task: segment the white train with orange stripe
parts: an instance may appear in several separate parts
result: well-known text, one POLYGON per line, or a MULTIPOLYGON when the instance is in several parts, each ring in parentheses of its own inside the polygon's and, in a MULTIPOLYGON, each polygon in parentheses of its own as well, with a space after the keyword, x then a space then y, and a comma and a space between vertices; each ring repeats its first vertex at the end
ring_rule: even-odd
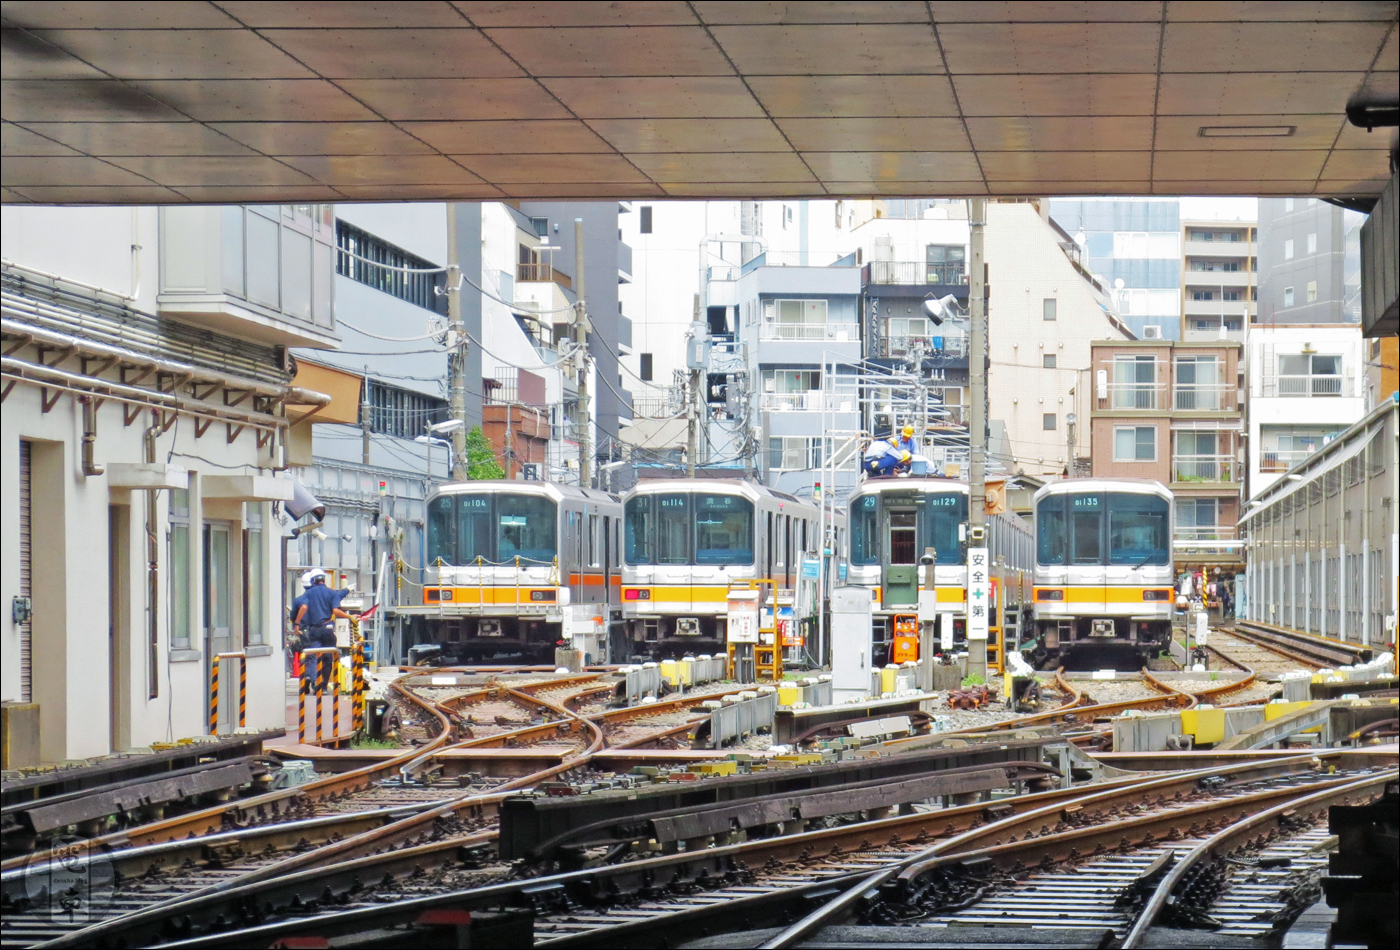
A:
MULTIPOLYGON (((624 495, 622 612, 631 654, 661 658, 693 653, 723 653, 726 647, 726 620, 730 584, 765 578, 782 590, 796 587, 804 554, 814 559, 823 545, 819 510, 794 496, 747 481, 706 478, 642 480, 624 495)), ((839 537, 829 548, 840 551, 839 537)), ((845 526, 841 516, 836 530, 845 526)))
MULTIPOLYGON (((942 644, 945 624, 955 651, 966 647, 967 553, 966 535, 970 493, 967 481, 931 476, 866 479, 850 496, 848 585, 873 588, 872 662, 877 665, 915 657, 895 648, 895 616, 917 614, 920 598, 927 590, 935 599, 938 618, 934 643, 942 644), (934 561, 931 567, 923 562, 931 550, 934 561)), ((1018 515, 1009 512, 987 516, 987 526, 992 592, 988 646, 989 663, 1000 666, 1006 633, 1020 628, 1023 581, 1029 586, 1033 543, 1031 527, 1018 515)))
POLYGON ((1172 492, 1157 481, 1131 478, 1083 478, 1059 480, 1040 489, 1034 496, 1036 547, 1033 601, 1037 639, 1032 658, 1041 668, 1077 651, 1093 648, 1137 654, 1144 663, 1169 646, 1174 605, 1174 568, 1172 551, 1174 500, 1172 492))
POLYGON ((579 649, 588 663, 610 663, 610 634, 620 623, 622 505, 619 497, 606 492, 541 482, 496 480, 450 483, 437 487, 428 498, 425 578, 421 605, 395 608, 397 613, 410 617, 410 644, 436 645, 435 662, 554 664, 556 647, 579 649))

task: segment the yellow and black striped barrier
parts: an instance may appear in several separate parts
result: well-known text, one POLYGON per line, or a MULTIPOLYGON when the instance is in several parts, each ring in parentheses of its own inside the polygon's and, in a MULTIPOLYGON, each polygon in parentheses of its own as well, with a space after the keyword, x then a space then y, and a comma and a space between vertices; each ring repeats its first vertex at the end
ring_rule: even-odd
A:
MULTIPOLYGON (((303 673, 300 683, 298 723, 299 741, 304 743, 306 739, 306 700, 309 695, 315 704, 315 720, 316 742, 324 740, 324 703, 327 685, 335 678, 335 668, 339 655, 339 649, 335 647, 322 647, 302 650, 299 655, 303 673), (310 676, 305 674, 308 656, 318 656, 322 658, 317 664, 316 682, 312 685, 310 676)), ((332 723, 332 738, 338 738, 338 708, 332 723)), ((338 679, 334 694, 334 700, 338 705, 338 679)))
POLYGON ((219 684, 222 660, 235 658, 239 659, 239 688, 237 728, 246 728, 246 711, 247 679, 246 656, 245 652, 228 652, 214 655, 211 660, 209 702, 209 735, 218 735, 219 709, 219 684))
POLYGON ((352 646, 352 731, 358 733, 364 729, 365 690, 364 653, 363 640, 360 633, 359 617, 352 617, 350 621, 352 646))

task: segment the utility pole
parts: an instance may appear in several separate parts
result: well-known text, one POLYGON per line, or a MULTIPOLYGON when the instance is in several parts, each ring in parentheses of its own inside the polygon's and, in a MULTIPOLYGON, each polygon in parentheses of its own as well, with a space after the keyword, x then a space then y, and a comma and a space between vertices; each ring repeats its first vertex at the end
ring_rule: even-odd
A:
POLYGON ((368 365, 365 369, 362 385, 362 400, 360 408, 362 436, 362 461, 367 467, 370 463, 371 441, 371 426, 369 392, 370 379, 368 365))
POLYGON ((1072 412, 1066 415, 1067 439, 1066 470, 1066 477, 1072 477, 1076 476, 1075 465, 1075 428, 1077 421, 1077 415, 1072 412))
POLYGON ((455 481, 466 480, 466 362, 467 338, 461 303, 462 273, 460 264, 456 202, 448 202, 446 207, 447 219, 447 286, 449 326, 448 338, 451 348, 448 361, 450 408, 451 417, 462 422, 452 433, 451 477, 455 481))
POLYGON ((578 399, 576 414, 576 426, 579 444, 579 485, 584 488, 591 487, 591 419, 589 401, 587 345, 587 324, 585 294, 583 230, 583 218, 574 218, 575 262, 574 287, 576 298, 573 332, 578 399))
MULTIPOLYGON (((970 342, 969 365, 970 400, 969 444, 970 456, 968 548, 986 549, 986 465, 988 396, 987 389, 987 330, 984 235, 986 215, 986 198, 972 198, 970 202, 970 263, 969 286, 970 342)), ((987 670, 986 639, 968 637, 968 673, 979 673, 985 677, 987 670)), ((979 605, 973 605, 972 579, 969 575, 968 613, 976 606, 988 607, 985 601, 979 605)), ((969 618, 968 629, 971 634, 972 626, 969 618)))

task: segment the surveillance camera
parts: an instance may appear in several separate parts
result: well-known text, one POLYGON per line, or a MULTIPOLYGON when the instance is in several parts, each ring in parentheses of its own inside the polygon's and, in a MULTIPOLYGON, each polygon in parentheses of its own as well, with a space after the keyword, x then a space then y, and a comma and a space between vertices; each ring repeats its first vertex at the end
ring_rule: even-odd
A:
POLYGON ((936 299, 931 296, 923 300, 923 308, 927 316, 931 319, 935 326, 939 326, 948 318, 954 315, 956 304, 956 297, 950 294, 936 299))
POLYGON ((347 533, 340 536, 340 539, 345 542, 353 542, 353 536, 347 533))
POLYGON ((319 529, 314 529, 311 533, 314 538, 320 541, 324 542, 328 540, 328 536, 324 532, 319 529))

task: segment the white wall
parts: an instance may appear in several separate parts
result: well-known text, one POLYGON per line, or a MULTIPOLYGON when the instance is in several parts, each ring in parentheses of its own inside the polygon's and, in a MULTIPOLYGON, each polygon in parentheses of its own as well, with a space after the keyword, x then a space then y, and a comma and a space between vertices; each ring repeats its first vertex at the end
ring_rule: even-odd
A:
POLYGON ((989 419, 1004 421, 1013 458, 1000 460, 1013 472, 1019 467, 1029 474, 1058 474, 1066 467, 1066 414, 1076 412, 1076 455, 1090 455, 1090 341, 1127 338, 1110 321, 1092 285, 1076 271, 1057 243, 1058 236, 1029 203, 988 202, 985 247, 991 290, 989 310, 989 419), (1043 299, 1057 299, 1057 320, 1043 319, 1043 299), (1057 429, 1043 430, 1043 413, 1056 413, 1057 429), (1057 368, 1043 369, 1042 356, 1055 353, 1057 368))
POLYGON ((334 207, 336 216, 350 224, 436 264, 445 266, 447 261, 447 226, 446 205, 442 203, 384 203, 380 204, 339 204, 334 207))
POLYGON ((7 205, 0 209, 0 256, 7 262, 102 289, 131 299, 133 307, 148 314, 156 311, 158 251, 158 208, 92 207, 55 208, 7 205))

